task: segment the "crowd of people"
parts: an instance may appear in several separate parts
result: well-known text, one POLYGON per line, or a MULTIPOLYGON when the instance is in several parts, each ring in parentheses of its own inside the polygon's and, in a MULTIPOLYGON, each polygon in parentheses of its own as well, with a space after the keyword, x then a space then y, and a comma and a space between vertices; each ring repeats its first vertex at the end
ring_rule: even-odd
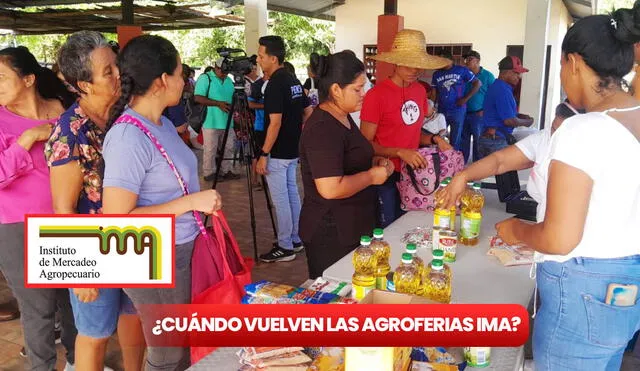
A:
MULTIPOLYGON (((428 55, 423 32, 403 29, 396 36, 392 50, 373 57, 395 66, 393 74, 370 89, 363 62, 350 50, 310 57, 309 80, 303 85, 286 65, 286 45, 280 36, 262 36, 245 84, 255 135, 254 187, 260 187, 257 175, 264 176, 277 218, 277 242, 259 258, 265 262, 290 261, 305 250, 310 278, 314 278, 353 249, 377 226, 386 227, 402 215, 397 184, 401 163, 414 168, 426 168, 427 161, 417 150, 422 146, 436 146, 440 151, 459 150, 475 161, 435 195, 447 208, 457 203, 468 182, 512 170, 532 168, 528 186, 530 195, 538 202, 537 225, 510 219, 496 225, 498 235, 507 243, 525 243, 536 250, 537 284, 541 302, 533 333, 536 370, 619 369, 625 345, 640 328, 640 303, 625 308, 604 303, 608 283, 640 285, 640 252, 627 232, 640 225, 640 172, 630 171, 626 161, 640 157, 640 103, 624 88, 623 77, 632 70, 640 41, 640 1, 632 8, 584 18, 570 28, 562 44, 561 79, 568 100, 559 105, 552 126, 515 143, 513 128, 533 125, 532 117, 519 113, 513 91, 525 70, 518 58, 509 56, 500 61, 498 79, 480 65, 480 54, 473 50, 465 56, 465 66, 455 65, 449 57, 428 55), (616 157, 602 155, 602 132, 615 141, 616 157), (434 70, 431 97, 419 79, 425 70, 434 70), (301 202, 296 179, 299 165, 305 194, 301 202), (359 127, 352 116, 360 114, 359 127)), ((218 165, 224 181, 239 178, 226 161, 215 161, 215 156, 232 157, 235 131, 230 129, 226 147, 220 148, 229 117, 235 82, 224 72, 222 57, 195 81, 173 44, 160 36, 138 36, 117 51, 99 32, 81 31, 70 36, 60 50, 57 63, 62 80, 52 71, 41 66, 24 46, 0 50, 0 268, 19 304, 27 353, 32 370, 54 370, 56 361, 55 332, 58 317, 69 370, 103 370, 107 340, 117 331, 126 370, 183 370, 189 366, 189 349, 146 347, 142 304, 189 304, 191 297, 191 259, 200 213, 211 214, 223 207, 221 196, 216 190, 200 190, 199 166, 194 153, 181 137, 189 121, 183 105, 189 98, 205 108, 202 122, 203 158, 201 171, 205 181, 212 181, 218 165), (24 283, 24 214, 175 214, 175 288, 169 289, 26 289, 24 283)))

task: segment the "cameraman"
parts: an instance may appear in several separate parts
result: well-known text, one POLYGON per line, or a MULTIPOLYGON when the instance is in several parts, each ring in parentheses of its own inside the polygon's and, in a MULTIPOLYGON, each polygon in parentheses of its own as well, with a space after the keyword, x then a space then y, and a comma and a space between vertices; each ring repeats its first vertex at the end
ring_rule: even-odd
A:
POLYGON ((259 40, 258 62, 265 74, 270 76, 264 95, 264 108, 266 135, 264 144, 260 152, 256 172, 266 176, 272 201, 276 212, 278 224, 278 240, 269 252, 260 256, 261 260, 265 262, 290 261, 295 259, 295 253, 304 249, 298 233, 298 228, 301 206, 296 178, 299 153, 299 146, 302 124, 311 115, 312 110, 299 80, 284 69, 285 47, 284 40, 278 36, 263 36, 259 40))
MULTIPOLYGON (((213 181, 215 176, 215 157, 218 152, 223 152, 223 158, 232 158, 236 136, 232 124, 229 130, 228 137, 225 148, 221 150, 222 143, 227 123, 234 90, 234 85, 232 79, 222 69, 224 58, 216 59, 214 70, 203 74, 199 77, 195 87, 195 102, 207 107, 207 114, 202 126, 204 152, 203 153, 203 171, 205 181, 213 181)), ((221 164, 220 181, 237 179, 241 177, 231 171, 231 162, 222 160, 221 164)))

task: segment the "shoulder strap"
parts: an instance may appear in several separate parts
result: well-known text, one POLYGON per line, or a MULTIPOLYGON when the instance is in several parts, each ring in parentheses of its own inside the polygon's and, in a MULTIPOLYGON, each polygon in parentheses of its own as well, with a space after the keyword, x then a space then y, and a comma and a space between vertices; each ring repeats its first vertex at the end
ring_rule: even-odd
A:
MULTIPOLYGON (((127 124, 135 126, 147 136, 155 146, 167 162, 179 183, 185 196, 189 194, 188 185, 184 179, 178 171, 176 166, 167 153, 165 149, 156 137, 136 118, 128 114, 121 115, 114 123, 114 126, 118 124, 127 124)), ((194 211, 192 212, 201 231, 206 234, 203 222, 202 221, 198 212, 194 211)))
POLYGON ((408 175, 415 190, 423 196, 427 196, 431 195, 438 189, 440 182, 441 160, 439 152, 435 152, 431 154, 433 159, 434 169, 435 175, 436 177, 433 191, 426 193, 423 190, 424 187, 418 183, 413 169, 409 164, 405 164, 408 175))

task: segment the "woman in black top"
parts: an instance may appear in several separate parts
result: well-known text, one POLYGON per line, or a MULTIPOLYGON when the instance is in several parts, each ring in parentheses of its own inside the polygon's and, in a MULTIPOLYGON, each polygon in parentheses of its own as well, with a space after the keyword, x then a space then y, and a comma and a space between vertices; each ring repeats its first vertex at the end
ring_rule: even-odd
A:
POLYGON ((384 183, 393 170, 393 165, 385 158, 374 158, 374 150, 350 117, 349 113, 360 110, 363 102, 365 78, 363 63, 350 53, 342 52, 327 56, 319 56, 312 60, 312 67, 317 73, 320 104, 305 124, 300 143, 300 156, 305 197, 300 218, 300 234, 306 248, 310 279, 321 276, 324 270, 358 246, 360 235, 370 235, 375 226, 376 192, 371 186, 384 183))

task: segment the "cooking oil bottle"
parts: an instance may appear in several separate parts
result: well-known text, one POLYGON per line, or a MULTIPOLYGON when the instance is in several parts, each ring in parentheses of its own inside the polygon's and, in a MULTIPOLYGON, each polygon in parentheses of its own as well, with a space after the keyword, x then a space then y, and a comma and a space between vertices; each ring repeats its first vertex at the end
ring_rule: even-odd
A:
POLYGON ((362 236, 360 241, 361 245, 354 252, 353 259, 354 273, 352 277, 352 295, 354 299, 359 300, 363 299, 367 293, 375 288, 376 282, 376 278, 375 274, 377 263, 375 252, 370 248, 371 238, 367 236, 362 236))
POLYGON ((420 284, 416 292, 417 295, 422 295, 423 289, 421 282, 421 280, 424 274, 425 266, 423 259, 417 256, 417 248, 416 244, 410 243, 406 245, 405 252, 411 254, 412 258, 412 264, 417 268, 418 272, 418 276, 420 279, 420 284))
MULTIPOLYGON (((453 231, 457 230, 456 229, 457 213, 457 208, 455 204, 450 208, 450 225, 449 229, 453 231)), ((451 182, 452 178, 448 177, 444 180, 448 186, 451 182)))
MULTIPOLYGON (((434 219, 433 226, 437 226, 443 229, 451 229, 451 210, 444 208, 442 202, 437 202, 435 206, 434 213, 434 219)), ((448 185, 448 181, 446 179, 440 182, 440 188, 444 188, 448 185)))
POLYGON ((389 262, 390 254, 390 246, 388 242, 383 239, 383 229, 378 228, 373 230, 373 239, 370 245, 376 256, 377 263, 375 272, 376 282, 376 289, 383 290, 387 290, 387 276, 390 271, 390 266, 389 262))
POLYGON ((393 278, 396 292, 413 295, 417 293, 420 285, 420 277, 418 268, 413 263, 412 256, 409 252, 402 254, 402 261, 395 271, 393 278))
POLYGON ((478 243, 482 218, 482 210, 485 200, 484 196, 481 191, 480 183, 474 183, 472 189, 464 192, 461 200, 462 204, 462 209, 460 233, 459 242, 463 245, 470 246, 474 246, 478 243))
POLYGON ((428 299, 442 303, 449 303, 451 299, 451 281, 444 271, 444 263, 440 260, 434 259, 431 263, 431 269, 427 277, 427 281, 424 290, 424 294, 428 299))
MULTIPOLYGON (((436 249, 432 250, 432 260, 438 260, 443 262, 443 269, 445 274, 448 278, 450 283, 452 280, 452 272, 450 266, 444 262, 444 251, 440 249, 436 249)), ((432 267, 429 263, 425 268, 421 280, 421 289, 419 293, 420 295, 425 296, 428 291, 429 276, 431 273, 432 267)))
POLYGON ((423 259, 418 256, 417 255, 417 248, 416 244, 412 243, 410 243, 406 245, 406 251, 404 252, 411 254, 413 263, 416 267, 417 268, 419 273, 422 274, 424 270, 425 266, 423 259))

